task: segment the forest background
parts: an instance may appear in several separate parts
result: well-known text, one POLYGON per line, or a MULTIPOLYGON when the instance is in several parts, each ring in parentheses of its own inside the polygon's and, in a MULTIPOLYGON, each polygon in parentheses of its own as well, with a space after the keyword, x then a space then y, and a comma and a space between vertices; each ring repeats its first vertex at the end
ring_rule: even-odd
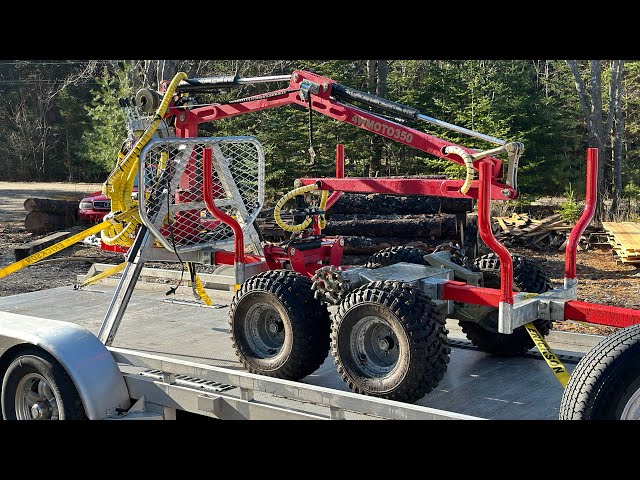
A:
MULTIPOLYGON (((118 151, 126 137, 125 124, 118 98, 131 97, 142 87, 157 88, 162 79, 170 80, 178 70, 194 77, 232 74, 247 77, 288 74, 297 69, 311 70, 341 83, 418 109, 420 113, 500 138, 524 142, 526 149, 520 163, 519 179, 523 202, 543 196, 564 196, 570 200, 584 191, 585 149, 592 146, 600 150, 599 192, 606 201, 608 213, 619 211, 622 205, 637 205, 640 187, 640 61, 601 60, 260 60, 0 60, 0 109, 4 113, 0 128, 0 181, 34 181, 103 182, 114 167, 118 151)), ((316 113, 313 117, 313 145, 317 157, 310 163, 309 146, 309 113, 303 109, 283 107, 201 125, 200 135, 251 135, 257 137, 266 149, 267 195, 271 200, 292 187, 294 179, 301 176, 334 176, 335 143, 345 144, 346 176, 381 176, 435 174, 462 177, 465 171, 457 165, 316 113)), ((228 101, 284 87, 280 82, 245 86, 215 95, 196 96, 198 103, 228 101)), ((490 148, 490 144, 421 122, 406 122, 409 126, 473 148, 490 148)))

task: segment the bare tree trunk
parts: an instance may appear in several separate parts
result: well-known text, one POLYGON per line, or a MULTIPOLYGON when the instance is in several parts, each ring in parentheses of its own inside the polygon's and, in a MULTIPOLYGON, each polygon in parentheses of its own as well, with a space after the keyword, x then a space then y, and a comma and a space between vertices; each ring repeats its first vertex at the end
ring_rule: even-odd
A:
POLYGON ((579 72, 576 60, 567 60, 567 63, 573 75, 574 79, 575 86, 577 91, 580 103, 583 114, 587 122, 587 126, 588 130, 591 130, 591 118, 589 113, 591 109, 590 102, 585 86, 584 82, 579 72))
MULTIPOLYGON (((602 102, 602 86, 601 79, 602 75, 601 60, 592 60, 591 63, 590 89, 591 93, 592 136, 599 151, 599 159, 605 160, 606 155, 603 129, 602 102)), ((607 189, 606 189, 604 161, 600 161, 598 171, 598 187, 599 191, 605 194, 607 189)))
MULTIPOLYGON (((585 84, 580 74, 576 60, 567 60, 567 63, 573 75, 576 88, 580 102, 581 108, 587 124, 588 142, 588 146, 598 149, 599 157, 600 161, 598 171, 598 192, 602 200, 606 195, 605 169, 604 169, 606 154, 605 150, 603 113, 602 108, 602 64, 600 60, 592 60, 590 67, 590 80, 589 91, 586 90, 585 84)), ((604 202, 600 201, 597 205, 596 218, 602 219, 604 212, 604 202)))
POLYGON ((614 207, 617 210, 622 194, 622 173, 623 143, 625 127, 624 124, 624 118, 622 104, 622 81, 624 64, 624 60, 617 60, 613 62, 612 71, 612 84, 615 76, 616 85, 615 88, 616 95, 613 109, 615 113, 615 136, 612 136, 613 182, 613 195, 614 207))
MULTIPOLYGON (((387 74, 388 68, 386 60, 367 60, 367 85, 369 93, 382 97, 386 96, 387 82, 387 74)), ((382 137, 374 134, 371 138, 372 151, 369 164, 369 177, 378 176, 381 169, 381 163, 384 143, 382 137)))

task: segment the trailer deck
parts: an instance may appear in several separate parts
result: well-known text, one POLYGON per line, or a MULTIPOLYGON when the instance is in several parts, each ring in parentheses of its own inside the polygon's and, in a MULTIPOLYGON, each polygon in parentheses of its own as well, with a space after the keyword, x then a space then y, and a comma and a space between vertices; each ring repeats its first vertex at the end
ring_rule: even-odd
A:
MULTIPOLYGON (((138 282, 111 350, 118 361, 132 356, 150 368, 124 367, 123 372, 131 378, 142 377, 153 382, 163 375, 153 366, 162 363, 153 359, 159 356, 204 365, 224 368, 224 372, 215 372, 203 387, 204 391, 223 392, 227 399, 242 398, 247 393, 210 379, 229 378, 229 371, 244 372, 231 346, 228 330, 228 306, 233 295, 228 291, 210 290, 209 295, 216 305, 209 307, 195 304, 189 289, 180 286, 176 295, 166 296, 167 285, 138 282)), ((512 419, 557 419, 563 390, 539 354, 534 349, 524 356, 513 358, 500 358, 481 352, 468 342, 454 321, 447 321, 452 349, 447 373, 436 389, 415 403, 435 410, 432 418, 441 418, 439 412, 450 412, 452 418, 476 417, 495 420, 512 419)), ((76 291, 70 286, 0 298, 0 311, 77 323, 96 335, 116 289, 108 282, 76 291)), ((301 382, 275 381, 253 394, 256 401, 274 392, 282 408, 294 410, 302 398, 306 411, 315 395, 330 395, 329 389, 345 392, 351 398, 373 399, 351 393, 336 372, 333 359, 330 355, 318 370, 301 382), (305 396, 296 393, 293 400, 277 391, 297 391, 296 384, 304 391, 305 385, 316 393, 305 396)), ((600 336, 553 331, 547 339, 570 372, 585 352, 600 340, 600 336)), ((181 368, 185 373, 177 379, 185 385, 196 380, 188 374, 191 368, 181 368)), ((310 409, 321 415, 328 407, 319 405, 310 409)), ((344 418, 362 418, 359 414, 347 411, 344 418)), ((266 378, 252 375, 254 379, 266 378)))

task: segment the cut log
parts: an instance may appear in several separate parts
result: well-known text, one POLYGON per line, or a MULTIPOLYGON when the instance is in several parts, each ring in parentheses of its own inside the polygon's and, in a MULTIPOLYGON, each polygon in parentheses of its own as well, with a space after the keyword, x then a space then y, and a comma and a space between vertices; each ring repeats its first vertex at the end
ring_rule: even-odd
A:
POLYGON ((429 216, 411 215, 396 217, 385 217, 377 215, 359 215, 356 219, 344 220, 336 220, 330 219, 323 233, 327 235, 361 236, 374 237, 383 237, 445 239, 455 238, 459 235, 457 227, 456 216, 452 214, 439 214, 429 216))
POLYGON ((69 237, 72 233, 64 231, 66 232, 58 232, 28 243, 14 249, 16 261, 21 260, 43 249, 55 244, 69 237))
POLYGON ((25 228, 29 233, 40 234, 58 230, 68 227, 74 222, 68 223, 64 215, 36 211, 32 211, 25 217, 25 228))
POLYGON ((470 212, 473 208, 471 199, 446 198, 421 196, 400 196, 377 194, 358 194, 344 193, 328 211, 328 217, 334 214, 365 214, 373 212, 383 215, 427 214, 448 213, 457 213, 470 212))
POLYGON ((24 206, 25 210, 30 212, 35 211, 60 214, 63 215, 75 217, 79 206, 79 201, 58 200, 35 198, 27 198, 24 202, 24 206))

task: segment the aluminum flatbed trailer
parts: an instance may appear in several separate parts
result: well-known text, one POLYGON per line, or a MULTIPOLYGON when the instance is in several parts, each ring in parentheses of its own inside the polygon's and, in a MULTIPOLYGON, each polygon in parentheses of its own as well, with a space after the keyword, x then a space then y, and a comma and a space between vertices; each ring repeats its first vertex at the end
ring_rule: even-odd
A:
MULTIPOLYGON (((25 322, 34 322, 41 327, 43 337, 56 334, 75 335, 72 330, 88 331, 92 348, 108 350, 115 361, 131 401, 140 401, 123 416, 122 411, 99 403, 105 399, 83 399, 92 404, 94 418, 175 418, 177 409, 223 419, 491 419, 557 419, 563 389, 535 349, 520 357, 505 359, 481 352, 468 342, 453 320, 447 322, 452 350, 447 373, 436 389, 414 404, 393 401, 351 393, 338 375, 330 355, 318 370, 298 383, 251 374, 244 371, 232 348, 228 330, 228 306, 232 297, 232 292, 216 290, 208 292, 215 306, 196 305, 188 287, 180 287, 175 295, 165 296, 167 285, 139 282, 131 299, 116 340, 112 346, 106 348, 95 338, 116 289, 107 282, 76 291, 70 286, 0 298, 0 343, 6 332, 6 326, 16 321, 24 331, 25 322)), ((546 338, 568 370, 572 371, 582 355, 603 337, 554 331, 546 338)), ((107 382, 103 377, 88 381, 107 382)), ((123 383, 116 378, 110 378, 110 382, 123 383)))

